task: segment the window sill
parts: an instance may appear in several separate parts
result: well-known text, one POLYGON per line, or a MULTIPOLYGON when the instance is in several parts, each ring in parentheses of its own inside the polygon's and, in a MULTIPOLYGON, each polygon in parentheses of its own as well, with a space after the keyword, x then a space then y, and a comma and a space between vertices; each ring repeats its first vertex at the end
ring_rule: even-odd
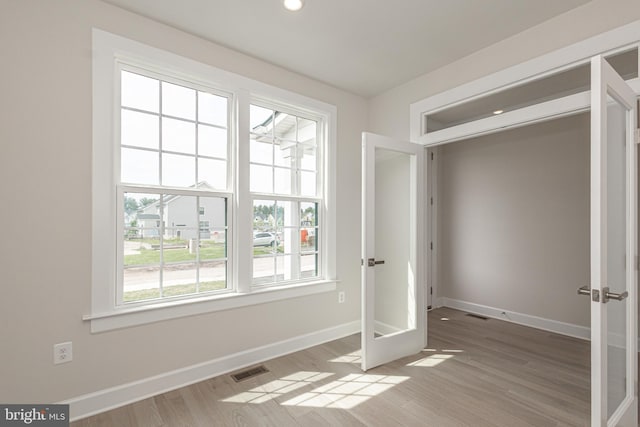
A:
POLYGON ((87 315, 83 316, 83 320, 91 322, 91 332, 96 333, 183 317, 231 309, 304 296, 333 291, 336 289, 336 280, 308 282, 262 289, 255 289, 250 293, 243 294, 237 293, 231 293, 215 295, 205 299, 203 298, 162 302, 151 305, 118 308, 110 312, 87 315))

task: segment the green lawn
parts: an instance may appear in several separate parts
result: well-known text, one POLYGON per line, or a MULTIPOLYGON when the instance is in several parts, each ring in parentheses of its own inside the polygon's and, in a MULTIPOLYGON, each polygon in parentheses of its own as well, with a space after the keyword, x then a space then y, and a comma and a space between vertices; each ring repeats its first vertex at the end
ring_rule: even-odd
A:
MULTIPOLYGON (((124 255, 124 262, 125 266, 147 265, 160 264, 160 250, 141 248, 139 254, 129 255, 124 255)), ((190 254, 188 248, 172 248, 170 249, 164 249, 164 263, 168 263, 196 261, 196 253, 190 254)), ((225 247, 224 243, 203 243, 200 249, 200 259, 201 261, 225 258, 225 247)), ((254 247, 254 255, 264 255, 273 253, 272 247, 254 247)), ((284 251, 282 247, 276 248, 280 254, 284 251)), ((167 245, 172 244, 176 243, 167 243, 167 245)))
MULTIPOLYGON (((141 248, 139 254, 131 255, 125 255, 124 260, 125 266, 139 265, 160 264, 160 250, 156 249, 151 249, 141 248)), ((164 263, 191 261, 196 261, 196 253, 190 254, 188 248, 173 248, 171 249, 164 249, 164 263)), ((200 260, 208 260, 225 258, 225 245, 221 243, 212 243, 207 245, 203 245, 200 249, 200 260)))
MULTIPOLYGON (((125 292, 123 296, 123 302, 130 302, 160 298, 160 293, 159 289, 146 289, 135 291, 125 292)), ((187 284, 183 285, 176 285, 164 288, 163 293, 163 297, 167 297, 184 295, 195 294, 196 292, 196 284, 187 284)), ((224 289, 226 285, 225 281, 213 281, 209 282, 201 282, 199 292, 202 293, 217 290, 224 289)))

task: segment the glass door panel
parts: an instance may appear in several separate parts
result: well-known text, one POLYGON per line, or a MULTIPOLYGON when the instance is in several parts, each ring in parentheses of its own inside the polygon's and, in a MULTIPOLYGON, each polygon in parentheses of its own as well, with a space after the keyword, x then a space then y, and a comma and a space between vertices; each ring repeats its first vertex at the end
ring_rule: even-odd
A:
MULTIPOLYGON (((607 100, 607 244, 607 263, 608 285, 609 291, 621 295, 628 291, 626 277, 627 244, 626 205, 626 178, 627 172, 625 151, 627 138, 626 125, 626 108, 608 95, 607 100)), ((610 418, 626 397, 627 365, 626 320, 628 299, 609 305, 607 312, 607 387, 608 393, 607 400, 608 416, 610 418)))
POLYGON ((637 216, 636 202, 637 158, 636 142, 634 136, 637 126, 637 106, 636 95, 615 70, 603 57, 597 55, 591 62, 591 291, 591 427, 636 427, 638 414, 637 381, 637 300, 636 292, 637 276, 636 264, 637 244, 636 232, 637 216))
POLYGON ((367 370, 385 363, 419 352, 425 346, 425 315, 423 274, 423 251, 423 149, 421 145, 398 141, 377 135, 363 133, 362 275, 362 369, 367 370))
POLYGON ((415 309, 416 293, 415 278, 410 267, 414 255, 412 232, 415 227, 412 223, 411 178, 411 155, 409 154, 378 147, 375 151, 375 226, 376 260, 383 260, 385 264, 377 264, 375 271, 375 300, 374 313, 375 323, 374 336, 378 337, 416 328, 416 314, 415 309))

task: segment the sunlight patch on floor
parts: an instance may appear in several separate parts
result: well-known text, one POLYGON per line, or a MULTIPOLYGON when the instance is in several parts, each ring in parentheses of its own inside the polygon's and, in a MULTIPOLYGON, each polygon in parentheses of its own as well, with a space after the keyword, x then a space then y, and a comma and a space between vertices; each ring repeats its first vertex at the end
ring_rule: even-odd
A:
POLYGON ((299 390, 300 394, 296 395, 281 403, 285 406, 294 406, 332 408, 350 409, 365 401, 386 391, 410 378, 406 376, 397 376, 362 374, 349 374, 337 380, 315 387, 312 391, 304 392, 300 389, 311 386, 335 374, 324 372, 314 372, 302 371, 253 388, 222 400, 222 402, 233 403, 242 403, 261 404, 299 390))
POLYGON ((327 378, 334 374, 333 373, 301 371, 287 376, 253 388, 245 392, 242 392, 228 398, 222 400, 223 402, 236 403, 249 403, 260 404, 309 385, 327 378))
POLYGON ((434 367, 445 361, 454 357, 454 355, 450 354, 434 354, 410 363, 405 366, 420 367, 434 367))
POLYGON ((333 359, 329 360, 329 362, 338 363, 345 363, 360 364, 361 362, 361 350, 358 350, 351 353, 343 355, 333 359))
POLYGON ((372 397, 376 396, 409 379, 407 376, 394 376, 362 374, 351 374, 344 377, 317 388, 311 391, 302 394, 282 403, 284 406, 295 406, 333 408, 350 409, 364 402, 372 397))

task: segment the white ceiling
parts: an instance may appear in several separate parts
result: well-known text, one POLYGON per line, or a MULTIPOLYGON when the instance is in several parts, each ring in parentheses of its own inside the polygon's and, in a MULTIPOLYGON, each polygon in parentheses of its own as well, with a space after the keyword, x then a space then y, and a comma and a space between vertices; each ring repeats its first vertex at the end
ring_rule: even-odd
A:
POLYGON ((284 10, 281 0, 103 0, 105 1, 274 64, 363 96, 375 95, 456 60, 585 3, 591 0, 307 0, 303 9, 295 13, 284 10))

